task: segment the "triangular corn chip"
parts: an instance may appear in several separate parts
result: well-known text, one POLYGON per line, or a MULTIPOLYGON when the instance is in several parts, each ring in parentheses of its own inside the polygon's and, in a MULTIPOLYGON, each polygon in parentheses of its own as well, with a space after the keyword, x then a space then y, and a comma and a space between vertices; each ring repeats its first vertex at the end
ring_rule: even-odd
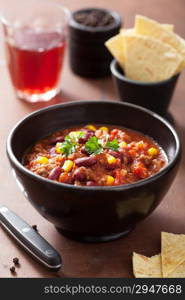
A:
MULTIPOLYGON (((175 31, 174 30, 174 25, 172 24, 161 24, 162 27, 171 32, 175 31)), ((120 31, 120 33, 136 33, 135 30, 135 28, 128 28, 130 29, 121 28, 120 31)))
POLYGON ((152 37, 135 34, 121 34, 124 36, 125 50, 125 59, 124 70, 127 77, 134 80, 145 82, 156 82, 164 80, 169 78, 173 76, 176 72, 183 60, 181 55, 177 53, 175 49, 169 45, 162 42, 152 37))
POLYGON ((169 274, 168 278, 185 278, 185 261, 177 267, 173 272, 169 274))
POLYGON ((181 38, 181 37, 165 28, 164 26, 157 22, 153 20, 143 16, 137 15, 135 19, 135 33, 153 37, 154 38, 158 39, 163 42, 168 44, 176 49, 183 57, 183 61, 180 66, 179 71, 184 67, 185 67, 185 40, 181 38))
MULTIPOLYGON (((135 33, 135 32, 134 28, 124 29, 123 27, 120 31, 120 33, 114 36, 105 42, 105 45, 113 56, 118 62, 120 65, 120 66, 124 67, 125 57, 124 39, 123 38, 121 34, 125 34, 131 33, 129 34, 135 33)), ((162 24, 166 30, 173 31, 174 27, 172 24, 162 24)))
POLYGON ((174 30, 174 25, 172 24, 161 24, 162 27, 171 32, 175 31, 174 30))
POLYGON ((119 33, 111 38, 105 42, 105 46, 106 46, 113 56, 123 68, 124 65, 125 58, 124 55, 124 48, 123 37, 121 33, 119 33))
POLYGON ((150 257, 151 258, 135 253, 134 251, 133 256, 133 268, 134 276, 137 278, 160 278, 162 277, 161 262, 161 256, 160 254, 150 257))
POLYGON ((122 67, 124 66, 125 59, 125 55, 124 40, 122 34, 125 33, 130 33, 130 34, 134 32, 134 29, 121 29, 119 34, 116 35, 111 38, 105 42, 105 45, 113 56, 122 67))
POLYGON ((185 262, 185 235, 181 234, 175 234, 164 232, 162 232, 161 239, 161 249, 162 269, 163 277, 170 277, 172 273, 176 270, 178 266, 185 262))

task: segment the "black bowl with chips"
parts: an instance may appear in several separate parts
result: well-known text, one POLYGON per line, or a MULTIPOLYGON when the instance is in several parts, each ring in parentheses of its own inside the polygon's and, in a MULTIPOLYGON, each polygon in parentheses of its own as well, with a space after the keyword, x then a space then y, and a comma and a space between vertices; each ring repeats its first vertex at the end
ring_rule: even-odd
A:
POLYGON ((158 82, 142 82, 131 79, 125 76, 123 71, 116 60, 113 60, 110 65, 112 75, 120 100, 125 102, 133 103, 151 110, 167 118, 167 112, 179 77, 180 73, 178 73, 169 79, 158 82))

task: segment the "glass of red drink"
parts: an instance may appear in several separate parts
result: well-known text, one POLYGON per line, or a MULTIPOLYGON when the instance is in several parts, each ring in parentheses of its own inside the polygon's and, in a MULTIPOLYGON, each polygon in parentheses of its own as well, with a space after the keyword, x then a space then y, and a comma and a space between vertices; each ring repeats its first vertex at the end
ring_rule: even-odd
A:
POLYGON ((47 0, 27 1, 19 1, 17 7, 14 5, 12 9, 5 10, 1 17, 4 31, 7 62, 11 80, 16 92, 17 97, 29 101, 27 102, 49 101, 60 91, 60 80, 66 44, 67 27, 69 16, 69 11, 60 5, 47 0))

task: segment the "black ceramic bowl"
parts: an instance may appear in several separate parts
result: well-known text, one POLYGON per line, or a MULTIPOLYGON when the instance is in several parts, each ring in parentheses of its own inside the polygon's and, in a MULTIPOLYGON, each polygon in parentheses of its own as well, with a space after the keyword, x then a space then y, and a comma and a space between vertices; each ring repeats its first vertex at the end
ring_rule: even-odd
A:
POLYGON ((76 102, 52 106, 42 109, 31 114, 17 124, 8 137, 7 146, 7 151, 10 162, 18 180, 22 185, 29 200, 39 213, 51 222, 65 235, 71 238, 86 241, 106 241, 118 238, 129 232, 136 224, 147 216, 155 209, 167 192, 176 174, 177 169, 180 156, 180 144, 179 139, 175 131, 167 121, 155 114, 143 108, 127 103, 96 101, 89 101, 85 102, 76 102), (168 157, 169 162, 167 166, 158 173, 147 179, 135 183, 119 186, 97 187, 83 187, 54 182, 39 176, 31 172, 21 164, 25 151, 33 144, 40 139, 59 129, 74 126, 83 125, 88 123, 107 124, 122 126, 137 130, 155 139, 164 149, 168 157))
POLYGON ((158 82, 153 83, 149 83, 132 80, 125 76, 124 75, 122 70, 119 66, 116 60, 112 60, 110 67, 113 78, 120 100, 139 105, 146 108, 158 113, 163 116, 166 116, 168 108, 170 104, 175 88, 179 75, 179 73, 172 77, 166 80, 158 82))
POLYGON ((70 19, 69 24, 69 60, 72 71, 76 74, 84 77, 95 78, 103 77, 111 74, 110 71, 109 65, 112 59, 112 56, 107 49, 104 44, 109 38, 115 35, 119 32, 121 25, 121 19, 119 15, 114 11, 105 9, 95 8, 85 8, 73 12, 70 19), (111 15, 115 22, 107 26, 100 26, 96 27, 88 26, 81 24, 76 21, 75 16, 82 13, 91 12, 95 10, 106 13, 111 15))

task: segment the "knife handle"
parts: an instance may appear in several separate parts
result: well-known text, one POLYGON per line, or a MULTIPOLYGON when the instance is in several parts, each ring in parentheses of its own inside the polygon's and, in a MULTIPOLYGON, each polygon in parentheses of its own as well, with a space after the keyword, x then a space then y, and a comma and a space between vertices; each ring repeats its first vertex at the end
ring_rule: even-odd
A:
POLYGON ((15 238, 18 243, 41 263, 45 266, 51 270, 55 270, 56 271, 60 269, 62 263, 61 258, 59 254, 47 241, 28 224, 21 218, 14 213, 5 206, 0 206, 0 222, 7 231, 15 238))

